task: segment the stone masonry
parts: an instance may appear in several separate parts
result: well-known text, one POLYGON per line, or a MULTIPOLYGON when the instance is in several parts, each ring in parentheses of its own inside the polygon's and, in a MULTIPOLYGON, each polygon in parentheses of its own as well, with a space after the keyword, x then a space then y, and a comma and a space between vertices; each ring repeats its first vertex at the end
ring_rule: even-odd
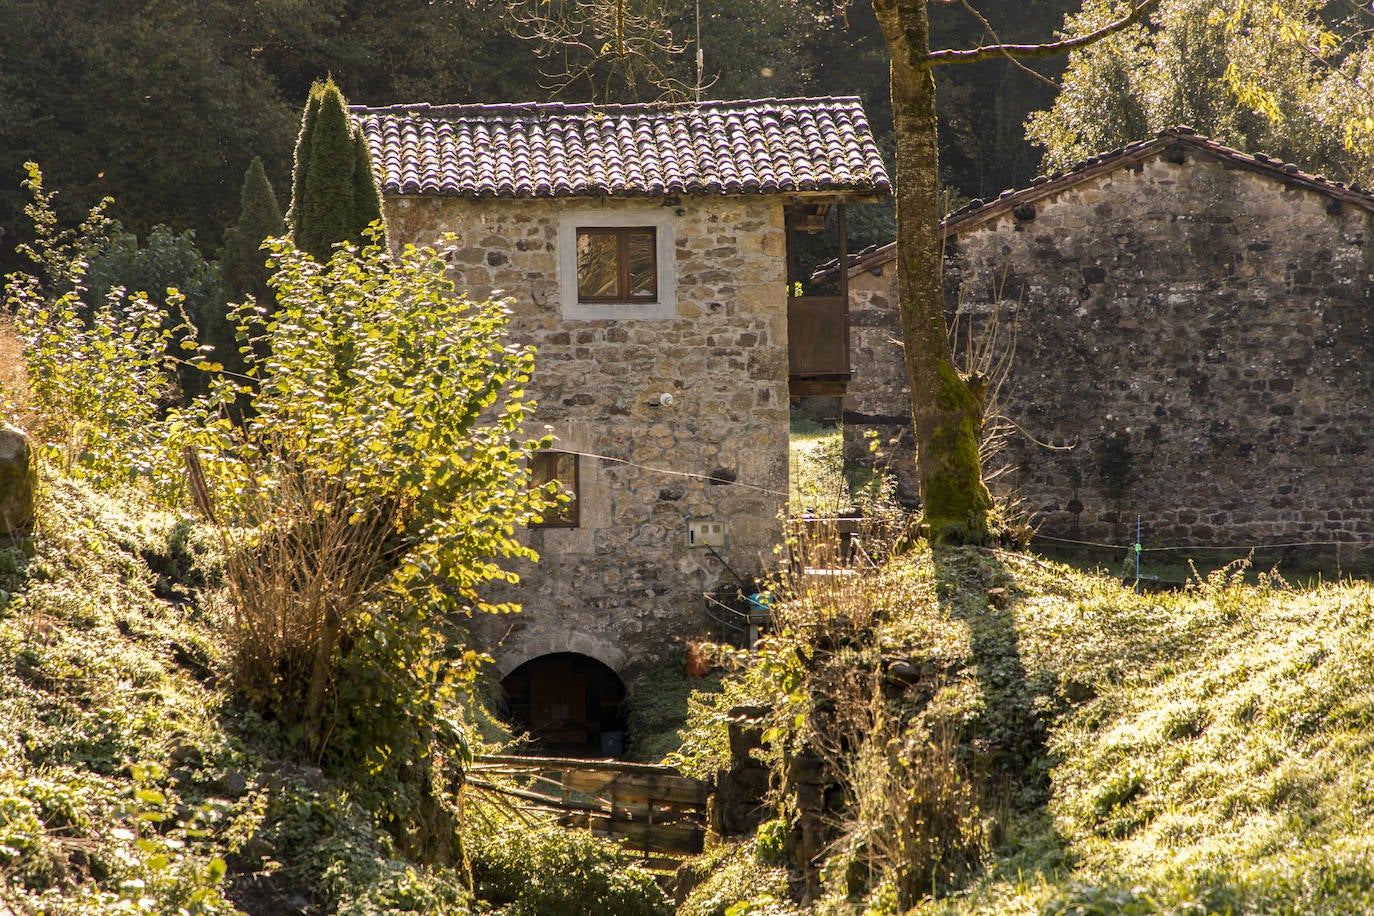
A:
MULTIPOLYGON (((1001 458, 1016 470, 1003 480, 1025 501, 1042 534, 1123 544, 1132 543, 1139 515, 1148 544, 1228 546, 1340 540, 1374 554, 1374 442, 1368 421, 1374 404, 1374 304, 1371 300, 1374 197, 1272 161, 1228 150, 1180 128, 986 205, 980 203, 947 219, 947 293, 956 324, 978 335, 996 323, 1004 348, 1014 347, 1000 409, 1017 427, 1001 458)), ((897 443, 893 462, 911 468, 910 428, 900 425, 908 397, 899 354, 892 258, 870 255, 850 262, 855 375, 845 404, 851 450, 866 426, 897 443)))
POLYGON ((458 287, 474 298, 500 294, 511 298, 511 339, 537 346, 532 393, 539 405, 538 423, 550 426, 557 449, 580 452, 580 527, 532 529, 524 534, 542 561, 521 569, 522 583, 510 597, 524 606, 519 616, 472 620, 479 643, 492 650, 503 673, 547 652, 577 652, 597 659, 623 675, 664 657, 678 640, 711 632, 700 594, 733 579, 721 559, 741 575, 757 574, 772 564, 787 487, 788 408, 783 203, 778 197, 686 197, 629 201, 572 199, 480 200, 452 197, 388 197, 384 210, 392 238, 440 245, 458 287), (558 233, 561 213, 590 206, 618 214, 671 214, 676 295, 674 318, 568 319, 560 315, 558 233), (688 520, 715 520, 728 524, 727 543, 717 556, 688 544, 688 520))

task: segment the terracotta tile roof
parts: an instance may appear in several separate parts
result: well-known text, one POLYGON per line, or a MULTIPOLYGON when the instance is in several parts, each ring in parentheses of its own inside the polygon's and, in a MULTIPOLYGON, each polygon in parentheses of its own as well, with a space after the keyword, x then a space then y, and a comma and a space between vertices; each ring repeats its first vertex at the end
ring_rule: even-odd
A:
MULTIPOLYGON (((990 201, 975 199, 966 206, 947 215, 941 225, 944 236, 957 235, 988 222, 1023 204, 1028 204, 1104 174, 1150 158, 1191 150, 1228 162, 1239 168, 1269 177, 1288 186, 1307 189, 1374 213, 1374 192, 1304 172, 1296 165, 1271 158, 1261 153, 1249 154, 1230 148, 1198 134, 1189 127, 1175 127, 1160 131, 1156 136, 1082 161, 1063 171, 1034 179, 1029 187, 1018 190, 1006 190, 990 201)), ((894 242, 852 253, 847 260, 851 274, 878 267, 896 258, 894 242)), ((818 267, 811 279, 818 282, 829 280, 839 264, 832 261, 818 267)))
POLYGON ((384 194, 522 198, 592 196, 655 196, 667 194, 761 194, 827 191, 872 196, 890 194, 890 184, 858 98, 845 97, 646 105, 577 105, 555 104, 357 107, 350 109, 368 141, 384 194))

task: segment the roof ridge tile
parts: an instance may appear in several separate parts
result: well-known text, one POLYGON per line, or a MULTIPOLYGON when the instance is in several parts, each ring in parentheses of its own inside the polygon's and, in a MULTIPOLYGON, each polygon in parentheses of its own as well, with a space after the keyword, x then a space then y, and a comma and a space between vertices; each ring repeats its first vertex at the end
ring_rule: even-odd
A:
POLYGON ((690 193, 779 193, 821 190, 869 194, 887 194, 891 187, 858 98, 834 97, 613 105, 554 103, 431 105, 426 103, 350 108, 368 140, 386 193, 516 197, 690 193))

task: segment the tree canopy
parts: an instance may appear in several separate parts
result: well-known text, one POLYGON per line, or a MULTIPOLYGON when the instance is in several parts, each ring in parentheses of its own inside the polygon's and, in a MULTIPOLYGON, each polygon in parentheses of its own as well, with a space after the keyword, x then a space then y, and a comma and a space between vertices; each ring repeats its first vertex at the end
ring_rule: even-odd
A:
MULTIPOLYGON (((287 187, 300 112, 312 84, 330 74, 346 97, 363 104, 501 102, 592 99, 594 84, 586 79, 560 88, 557 74, 578 61, 540 59, 499 7, 459 0, 204 0, 196 4, 121 5, 89 0, 0 0, 0 165, 0 270, 22 266, 13 249, 24 237, 22 163, 36 160, 63 195, 58 203, 66 220, 75 221, 105 195, 117 200, 110 214, 141 239, 158 223, 178 233, 190 228, 209 257, 238 213, 240 180, 254 156, 261 157, 266 177, 280 189, 287 187)), ((704 98, 858 94, 863 100, 881 147, 892 150, 886 50, 867 3, 840 11, 828 0, 708 0, 700 5, 704 98)), ((1049 104, 1053 88, 1020 70, 992 62, 954 71, 941 81, 942 180, 965 196, 984 196, 1032 176, 1036 158, 1017 128, 1027 112, 1049 104)), ((994 26, 1015 25, 1018 35, 1045 38, 1080 0, 985 0, 977 6, 994 26)), ((664 0, 660 22, 680 51, 662 64, 684 86, 695 86, 698 19, 695 0, 664 0)), ((936 43, 963 46, 978 21, 957 5, 933 5, 932 28, 936 43)), ((891 240, 891 219, 851 219, 860 244, 891 240)))
MULTIPOLYGON (((1374 96, 1368 88, 1374 71, 1374 52, 1367 41, 1374 19, 1368 7, 1345 0, 1295 0, 1282 6, 1241 0, 1165 0, 1148 21, 1073 54, 1054 106, 1031 116, 1027 135, 1045 149, 1045 167, 1057 168, 1150 135, 1166 127, 1185 125, 1231 146, 1284 159, 1339 180, 1374 182, 1374 96)), ((1121 4, 1106 0, 1091 0, 1069 24, 1069 33, 1087 31, 1114 14, 1121 4)))

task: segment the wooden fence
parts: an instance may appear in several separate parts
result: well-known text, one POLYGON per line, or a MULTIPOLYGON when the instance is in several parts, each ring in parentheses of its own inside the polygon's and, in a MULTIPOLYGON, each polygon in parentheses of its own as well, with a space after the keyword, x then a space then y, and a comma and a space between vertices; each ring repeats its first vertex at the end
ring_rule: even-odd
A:
POLYGON ((587 829, 597 835, 619 839, 629 848, 641 854, 650 865, 665 866, 682 857, 702 852, 706 825, 707 785, 669 767, 591 759, 511 756, 484 756, 476 758, 467 780, 472 787, 504 795, 525 810, 556 814, 562 825, 587 829))

